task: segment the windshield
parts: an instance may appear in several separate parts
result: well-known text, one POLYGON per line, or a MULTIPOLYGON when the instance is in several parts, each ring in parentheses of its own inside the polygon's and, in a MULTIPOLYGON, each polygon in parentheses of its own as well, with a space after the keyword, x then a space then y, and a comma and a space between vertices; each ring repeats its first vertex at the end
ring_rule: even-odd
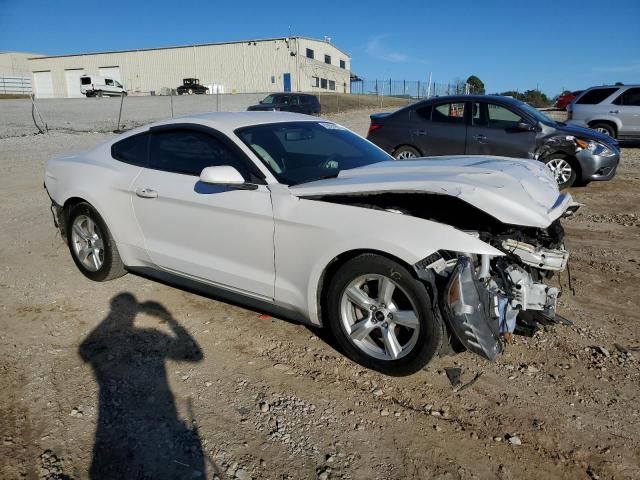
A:
POLYGON ((337 176, 340 171, 364 166, 393 159, 389 155, 368 141, 339 125, 329 122, 287 122, 252 126, 236 130, 236 134, 250 148, 281 183, 289 185, 304 183, 337 176))
POLYGON ((261 103, 266 104, 273 104, 275 96, 273 95, 269 95, 263 99, 261 103))
POLYGON ((557 122, 553 120, 540 111, 534 107, 528 104, 523 102, 519 102, 519 106, 528 113, 532 116, 538 121, 544 123, 548 125, 555 125, 557 122))

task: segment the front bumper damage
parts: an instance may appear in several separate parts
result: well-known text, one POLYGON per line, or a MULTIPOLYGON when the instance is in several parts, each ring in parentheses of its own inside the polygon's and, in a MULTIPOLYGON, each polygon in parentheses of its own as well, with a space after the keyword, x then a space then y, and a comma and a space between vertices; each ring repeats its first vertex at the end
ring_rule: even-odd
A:
POLYGON ((440 309, 450 331, 465 348, 493 362, 503 350, 501 334, 512 333, 516 327, 516 319, 521 312, 542 316, 552 321, 556 313, 556 304, 561 290, 545 283, 552 273, 566 269, 569 257, 568 252, 562 248, 553 249, 534 246, 525 242, 510 239, 502 241, 502 249, 508 254, 500 257, 491 257, 487 255, 460 255, 445 262, 441 258, 431 264, 437 266, 438 274, 444 284, 440 298, 440 309))

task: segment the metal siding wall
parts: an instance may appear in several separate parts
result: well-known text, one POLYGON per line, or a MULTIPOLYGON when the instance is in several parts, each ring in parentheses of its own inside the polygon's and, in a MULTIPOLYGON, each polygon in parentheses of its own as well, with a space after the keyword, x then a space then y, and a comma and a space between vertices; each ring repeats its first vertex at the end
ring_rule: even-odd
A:
POLYGON ((182 84, 182 79, 192 77, 199 78, 202 85, 223 84, 226 93, 264 92, 283 91, 282 75, 289 72, 292 77, 292 90, 311 91, 311 76, 304 57, 306 44, 315 49, 316 55, 328 52, 337 66, 331 67, 320 62, 315 68, 319 71, 331 72, 331 78, 337 81, 336 91, 342 92, 337 83, 344 81, 349 85, 349 71, 337 67, 339 59, 343 57, 349 66, 349 59, 330 44, 302 39, 290 38, 288 47, 284 40, 272 40, 248 42, 114 53, 94 54, 29 60, 29 71, 51 70, 54 87, 54 95, 61 98, 66 96, 64 69, 83 68, 87 74, 99 74, 99 67, 120 67, 121 80, 132 94, 153 91, 160 93, 162 87, 175 88, 182 84), (271 76, 275 77, 277 83, 271 84, 271 76), (291 56, 290 52, 297 52, 299 56, 291 56))

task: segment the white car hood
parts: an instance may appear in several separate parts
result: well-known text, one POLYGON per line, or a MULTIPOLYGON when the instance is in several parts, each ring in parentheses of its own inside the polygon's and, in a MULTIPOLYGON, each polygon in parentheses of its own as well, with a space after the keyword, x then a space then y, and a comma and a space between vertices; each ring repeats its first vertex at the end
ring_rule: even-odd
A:
POLYGON ((316 181, 289 187, 292 194, 299 197, 354 194, 365 194, 395 192, 400 193, 417 193, 421 192, 455 196, 489 214, 504 223, 543 228, 547 227, 564 212, 571 202, 570 194, 560 194, 555 180, 542 163, 530 160, 482 156, 449 156, 430 159, 382 162, 363 167, 341 171, 336 178, 316 181))

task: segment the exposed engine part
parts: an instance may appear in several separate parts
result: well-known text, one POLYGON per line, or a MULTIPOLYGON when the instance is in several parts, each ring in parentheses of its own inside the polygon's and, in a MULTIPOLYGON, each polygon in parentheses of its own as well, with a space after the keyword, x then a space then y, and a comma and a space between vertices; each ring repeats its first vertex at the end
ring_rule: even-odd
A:
POLYGON ((536 247, 530 244, 512 239, 502 241, 502 250, 507 251, 516 255, 521 259, 524 264, 540 269, 556 271, 561 271, 566 268, 569 257, 569 252, 563 249, 551 249, 540 247, 536 247))
POLYGON ((556 305, 559 292, 557 288, 548 286, 544 284, 535 282, 530 273, 523 268, 516 265, 509 265, 505 270, 512 287, 509 293, 511 299, 510 303, 513 308, 524 310, 540 310, 551 316, 555 314, 556 305))

